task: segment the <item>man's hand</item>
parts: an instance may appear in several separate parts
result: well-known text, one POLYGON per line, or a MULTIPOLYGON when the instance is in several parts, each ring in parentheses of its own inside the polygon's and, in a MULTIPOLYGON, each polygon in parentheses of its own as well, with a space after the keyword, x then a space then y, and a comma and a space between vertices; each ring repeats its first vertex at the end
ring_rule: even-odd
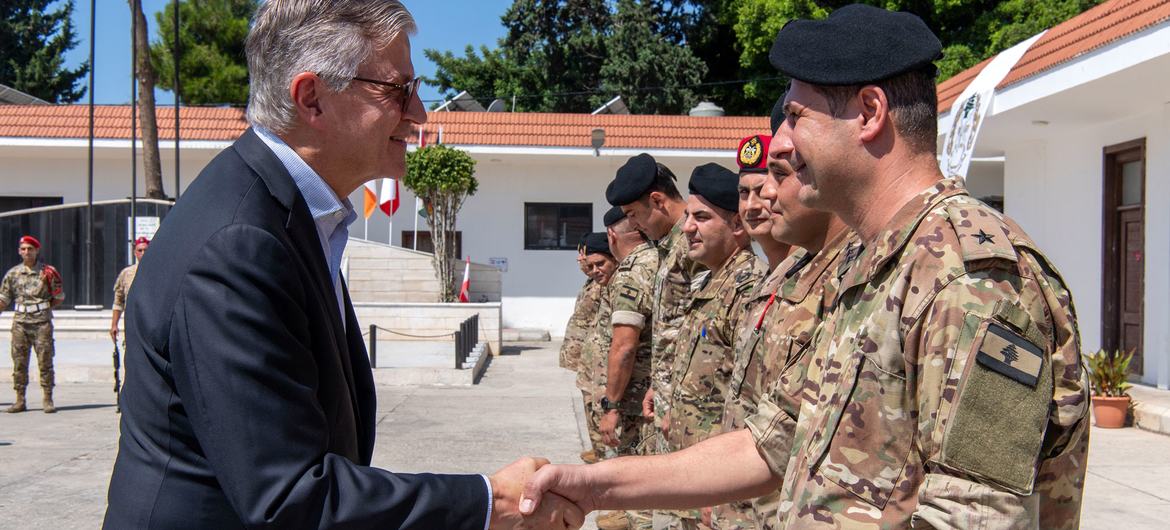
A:
POLYGON ((645 419, 652 420, 654 419, 654 408, 653 404, 654 390, 648 390, 642 402, 642 414, 645 419))
POLYGON ((616 433, 616 429, 619 422, 620 416, 618 410, 610 410, 605 413, 600 422, 600 430, 604 443, 612 447, 618 447, 620 442, 616 433))
POLYGON ((702 524, 708 527, 712 527, 713 507, 705 507, 700 509, 701 519, 702 524))
POLYGON ((598 508, 598 501, 593 495, 589 479, 589 468, 594 466, 576 465, 548 465, 540 468, 528 481, 524 487, 519 510, 524 514, 539 513, 550 500, 562 498, 575 504, 584 513, 588 513, 598 508))
POLYGON ((664 437, 669 437, 671 418, 671 414, 669 410, 664 416, 661 423, 661 431, 664 437))
POLYGON ((118 327, 117 323, 112 323, 109 332, 112 340, 116 345, 118 338, 118 327))
POLYGON ((549 464, 548 459, 538 458, 523 458, 502 469, 490 477, 493 493, 493 504, 490 525, 490 529, 577 529, 583 524, 585 512, 573 503, 556 494, 548 494, 538 510, 535 506, 522 515, 519 510, 522 490, 538 469, 549 464))

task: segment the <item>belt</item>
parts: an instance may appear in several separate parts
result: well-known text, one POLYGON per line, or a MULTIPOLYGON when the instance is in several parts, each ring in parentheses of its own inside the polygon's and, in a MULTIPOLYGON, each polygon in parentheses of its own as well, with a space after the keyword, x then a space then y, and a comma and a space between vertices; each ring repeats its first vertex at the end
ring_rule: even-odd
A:
POLYGON ((50 302, 40 302, 42 303, 28 304, 24 304, 18 303, 14 304, 14 311, 20 313, 37 313, 46 310, 50 308, 50 302))

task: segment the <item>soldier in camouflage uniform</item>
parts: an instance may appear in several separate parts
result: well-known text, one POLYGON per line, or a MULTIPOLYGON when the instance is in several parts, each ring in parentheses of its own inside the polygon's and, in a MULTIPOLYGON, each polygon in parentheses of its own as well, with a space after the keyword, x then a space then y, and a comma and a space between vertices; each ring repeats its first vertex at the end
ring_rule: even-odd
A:
POLYGON ((37 261, 41 245, 33 236, 24 236, 19 243, 19 251, 23 262, 9 270, 0 281, 0 312, 11 305, 14 312, 11 334, 11 353, 13 361, 13 379, 16 399, 6 412, 15 413, 27 411, 26 396, 30 350, 35 348, 43 394, 43 413, 56 413, 52 395, 54 380, 53 360, 54 352, 52 310, 63 302, 65 296, 60 274, 51 266, 37 261))
POLYGON ((606 233, 596 232, 586 235, 586 262, 593 280, 599 285, 601 290, 598 307, 589 324, 587 334, 582 344, 577 373, 576 383, 582 395, 588 433, 593 449, 582 452, 581 459, 589 463, 598 461, 606 451, 595 416, 591 413, 594 401, 598 399, 601 391, 598 382, 603 376, 596 369, 596 359, 608 352, 610 341, 610 320, 612 311, 608 286, 616 267, 616 263, 608 246, 606 233))
POLYGON ((591 509, 590 492, 608 491, 601 506, 639 507, 650 502, 676 508, 772 488, 778 473, 783 472, 779 525, 788 528, 951 528, 1058 529, 1078 527, 1088 444, 1088 384, 1071 295, 1054 266, 1014 222, 969 195, 958 179, 941 176, 935 157, 937 114, 934 61, 942 46, 918 17, 863 5, 841 7, 824 21, 793 20, 779 33, 771 60, 792 81, 785 100, 786 117, 771 146, 770 163, 782 161, 801 184, 798 196, 808 206, 833 212, 857 233, 861 245, 846 253, 832 310, 814 336, 801 408, 789 452, 770 450, 785 415, 761 401, 760 412, 747 419, 749 441, 742 430, 718 436, 668 457, 627 460, 593 466, 544 466, 523 493, 535 501, 541 491, 554 491, 591 509), (695 475, 706 478, 699 484, 684 479, 695 475))
POLYGON ((114 300, 112 306, 112 312, 110 332, 111 339, 116 343, 118 339, 118 324, 126 306, 128 293, 136 275, 138 265, 149 245, 149 239, 140 237, 135 240, 134 247, 135 263, 124 268, 117 276, 114 287, 114 300))
MULTIPOLYGON (((801 184, 781 165, 767 175, 767 163, 743 148, 755 144, 769 146, 770 138, 750 137, 742 142, 738 161, 741 167, 741 215, 745 205, 743 189, 744 175, 763 168, 766 179, 758 194, 774 218, 769 220, 769 238, 797 249, 746 297, 745 314, 735 332, 736 342, 735 366, 723 412, 722 425, 724 433, 743 429, 749 416, 755 415, 763 395, 768 395, 766 403, 780 406, 787 421, 776 425, 781 432, 771 450, 781 453, 791 450, 791 436, 799 412, 812 337, 822 321, 834 296, 838 268, 853 235, 835 215, 801 206, 796 196, 801 184)), ((718 506, 713 510, 714 527, 720 530, 774 528, 779 501, 779 490, 765 496, 718 506)))
MULTIPOLYGON (((688 257, 702 264, 709 269, 699 281, 685 314, 676 343, 667 413, 663 421, 663 436, 670 451, 678 451, 720 432, 720 423, 734 361, 734 331, 742 320, 745 299, 766 273, 766 267, 752 252, 750 238, 738 213, 738 175, 714 162, 695 168, 690 180, 687 207, 688 214, 684 229, 688 245, 688 257)), ((654 512, 655 528, 695 529, 707 527, 698 512, 654 512)))
MULTIPOLYGON (((650 384, 653 305, 651 299, 653 286, 658 267, 658 254, 651 243, 636 229, 620 208, 614 207, 604 215, 610 247, 620 263, 609 285, 611 312, 610 347, 607 356, 598 356, 596 372, 607 375, 598 385, 604 390, 601 396, 593 405, 603 440, 612 449, 607 456, 634 455, 639 451, 644 428, 649 422, 642 415, 641 404, 650 384)), ((620 528, 651 529, 651 512, 616 512, 609 517, 598 517, 598 525, 601 530, 620 528)))
MULTIPOLYGON (((802 203, 836 212, 864 241, 862 250, 848 254, 832 318, 820 329, 808 375, 810 401, 804 402, 790 455, 765 453, 773 472, 787 460, 780 519, 788 527, 1077 528, 1088 441, 1088 388, 1071 297, 1057 270, 1015 223, 969 195, 959 179, 942 179, 935 158, 936 112, 913 113, 910 109, 936 110, 934 59, 942 45, 918 17, 867 6, 849 6, 822 22, 800 21, 789 25, 778 35, 774 65, 794 80, 785 100, 792 118, 785 122, 781 158, 799 167, 802 203), (826 84, 842 71, 826 72, 782 52, 797 49, 826 50, 853 49, 858 86, 825 88, 806 79, 826 84), (901 35, 902 63, 875 65, 872 53, 856 47, 862 25, 881 35, 901 35), (862 120, 835 123, 857 100, 866 102, 862 120)), ((752 431, 766 449, 775 421, 752 431)))
MULTIPOLYGON (((653 327, 651 390, 647 393, 643 405, 643 414, 655 420, 654 427, 659 427, 667 409, 663 397, 669 395, 670 370, 672 366, 675 338, 689 299, 692 279, 705 268, 687 256, 682 227, 685 220, 686 204, 675 184, 676 176, 665 166, 658 163, 649 154, 640 154, 630 159, 619 171, 606 190, 607 201, 613 206, 619 206, 639 230, 658 243, 659 269, 652 296, 654 310, 653 327)), ((644 442, 646 449, 665 450, 661 438, 644 442)), ((656 435, 658 429, 647 429, 648 433, 656 435)))
POLYGON ((603 286, 594 280, 590 275, 585 259, 584 236, 578 247, 578 256, 577 261, 582 273, 586 275, 586 281, 580 290, 576 299, 573 313, 570 318, 565 331, 559 357, 559 365, 574 372, 578 370, 581 348, 589 331, 589 326, 595 315, 599 304, 603 286))

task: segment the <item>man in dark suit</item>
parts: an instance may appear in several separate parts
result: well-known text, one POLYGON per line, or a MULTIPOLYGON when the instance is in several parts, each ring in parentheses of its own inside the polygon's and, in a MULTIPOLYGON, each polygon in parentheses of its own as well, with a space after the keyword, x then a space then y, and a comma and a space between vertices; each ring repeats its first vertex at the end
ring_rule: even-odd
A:
POLYGON ((405 173, 406 138, 427 116, 417 95, 408 35, 415 29, 410 14, 398 1, 320 0, 270 0, 260 7, 246 45, 251 79, 248 117, 253 127, 208 165, 166 218, 137 274, 134 289, 151 291, 152 297, 132 297, 126 314, 127 370, 119 451, 112 475, 104 526, 109 529, 154 528, 446 528, 478 530, 519 526, 580 526, 581 513, 567 501, 533 519, 518 516, 518 497, 524 480, 547 460, 522 459, 491 476, 469 475, 396 474, 370 466, 375 436, 375 396, 372 375, 357 321, 338 268, 354 212, 346 197, 368 179, 405 173))

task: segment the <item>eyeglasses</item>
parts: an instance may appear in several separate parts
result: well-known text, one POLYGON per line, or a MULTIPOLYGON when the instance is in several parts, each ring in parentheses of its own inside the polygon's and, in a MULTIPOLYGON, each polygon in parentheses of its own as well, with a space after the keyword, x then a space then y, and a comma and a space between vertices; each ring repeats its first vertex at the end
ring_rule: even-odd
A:
POLYGON ((364 82, 387 87, 400 91, 402 92, 401 104, 402 112, 406 112, 413 97, 417 92, 421 82, 421 78, 416 77, 405 84, 401 84, 359 77, 354 76, 351 80, 364 82))

